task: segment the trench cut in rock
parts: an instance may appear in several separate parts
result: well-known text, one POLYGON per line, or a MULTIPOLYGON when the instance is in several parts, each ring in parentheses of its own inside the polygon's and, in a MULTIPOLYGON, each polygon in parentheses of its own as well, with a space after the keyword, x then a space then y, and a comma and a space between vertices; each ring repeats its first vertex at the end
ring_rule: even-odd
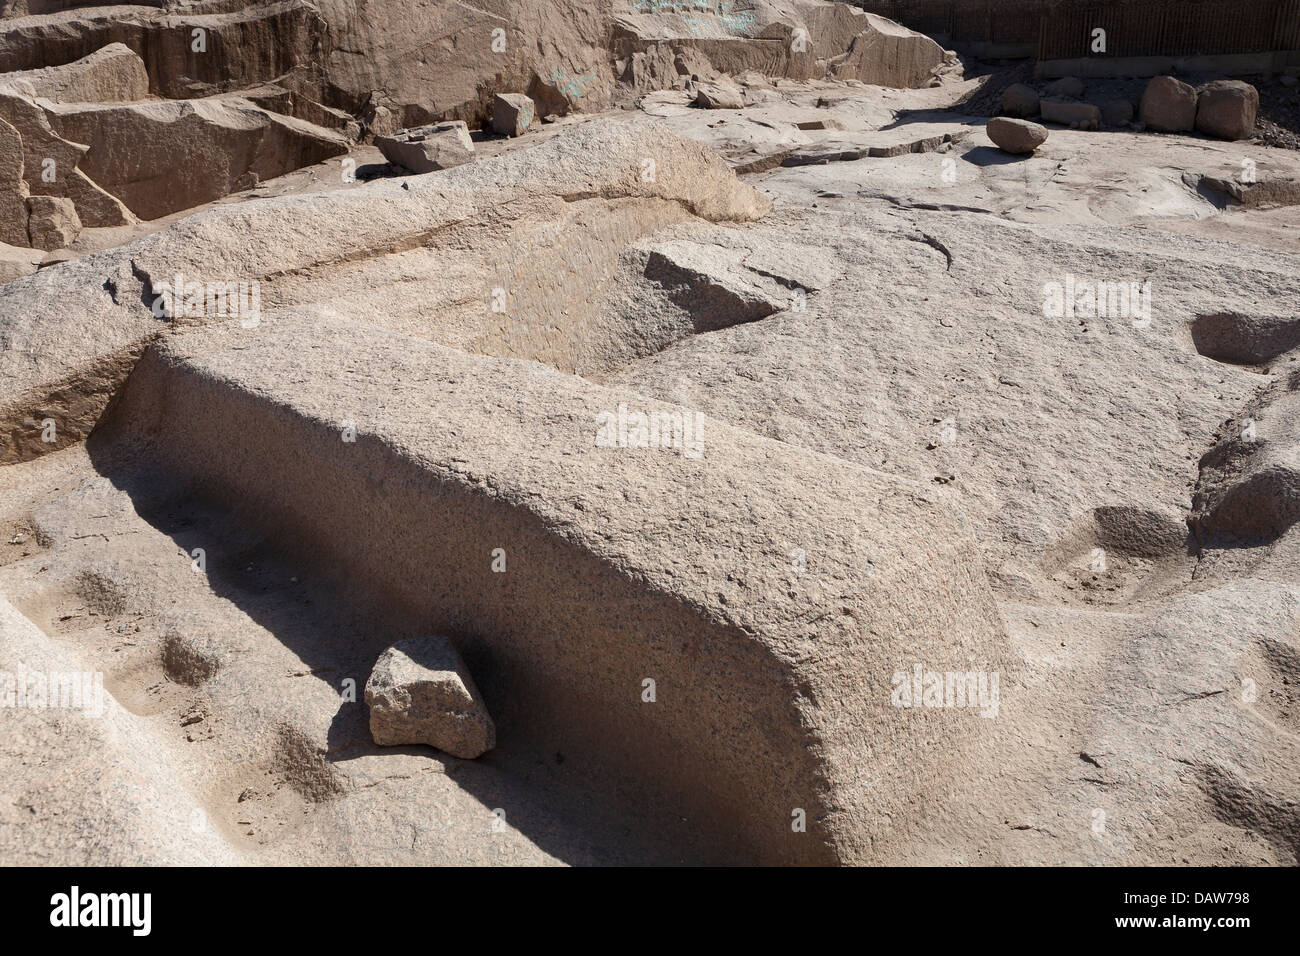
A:
POLYGON ((496 728, 468 669, 450 639, 439 635, 404 640, 387 649, 378 659, 364 689, 371 733, 376 744, 383 746, 427 744, 461 759, 474 759, 495 747, 496 728))
MULTIPOLYGON (((1194 90, 1196 136, 1095 133, 1131 121, 1146 80, 1069 79, 999 89, 1027 68, 964 82, 955 51, 846 4, 806 0, 468 0, 354 4, 329 0, 178 0, 159 7, 78 7, 79 0, 0 0, 0 503, 0 679, 18 665, 105 674, 104 719, 26 710, 6 714, 0 740, 0 862, 76 865, 662 863, 1109 864, 1296 863, 1300 771, 1300 439, 1300 257, 1289 234, 1300 198, 1300 164, 1276 105, 1300 79, 1269 77, 1258 142, 1206 142, 1253 133, 1257 101, 1249 85, 1213 83, 1194 90), (470 163, 468 128, 491 127, 494 91, 536 104, 527 128, 515 112, 470 163), (194 831, 177 818, 198 802, 222 824, 194 831), (486 807, 508 807, 512 824, 483 839, 486 807), (1103 839, 1081 822, 1113 804, 1103 839), (372 164, 378 150, 419 176, 372 164)), ((1189 88, 1153 81, 1185 115, 1189 88)))
POLYGON ((187 329, 152 348, 137 367, 103 436, 137 446, 140 460, 177 477, 293 552, 322 556, 386 608, 432 633, 455 634, 466 661, 492 661, 476 675, 494 719, 547 756, 560 750, 612 799, 631 793, 675 809, 720 860, 824 864, 865 859, 898 813, 917 811, 989 729, 981 718, 935 720, 891 705, 891 674, 901 661, 924 660, 943 670, 1006 670, 1004 636, 972 535, 954 504, 927 489, 742 431, 622 388, 606 388, 532 363, 475 356, 353 323, 315 319, 187 329), (655 447, 605 434, 622 407, 653 417, 662 440, 655 447), (817 582, 790 569, 789 550, 800 541, 817 542, 817 582), (508 573, 490 570, 485 542, 510 541, 508 573), (356 442, 341 441, 340 409, 356 410, 356 442), (656 685, 656 703, 641 699, 646 678, 656 685))
MULTIPOLYGON (((0 288, 0 464, 37 457, 88 435, 148 343, 168 326, 151 312, 156 283, 173 282, 173 277, 268 284, 278 277, 436 244, 437 237, 447 236, 446 262, 455 263, 466 255, 455 243, 457 230, 474 229, 494 243, 501 243, 500 210, 513 206, 549 208, 552 222, 590 202, 611 225, 603 230, 572 229, 575 241, 601 249, 605 233, 637 237, 668 218, 732 222, 754 221, 768 212, 772 203, 739 179, 719 156, 657 124, 636 125, 596 119, 536 146, 447 170, 434 177, 371 183, 313 198, 289 196, 213 208, 119 248, 97 253, 0 288), (48 417, 58 421, 58 443, 42 442, 40 422, 48 417), (647 161, 657 172, 649 182, 640 175, 647 161), (243 236, 258 236, 254 244, 236 240, 243 236)), ((570 307, 558 301, 572 283, 548 273, 557 311, 570 307)), ((526 357, 558 364, 556 356, 536 351, 526 357)))
MULTIPOLYGON (((43 816, 40 826, 7 824, 0 828, 0 857, 9 866, 43 866, 66 852, 66 858, 106 866, 236 866, 242 861, 217 827, 174 826, 176 807, 193 805, 184 783, 184 773, 137 714, 130 711, 104 686, 82 698, 94 704, 82 712, 62 707, 4 707, 5 743, 0 748, 0 776, 13 785, 16 800, 26 774, 36 773, 40 786, 62 795, 59 811, 43 816)), ((0 593, 0 673, 77 673, 87 666, 68 641, 50 637, 0 593)))

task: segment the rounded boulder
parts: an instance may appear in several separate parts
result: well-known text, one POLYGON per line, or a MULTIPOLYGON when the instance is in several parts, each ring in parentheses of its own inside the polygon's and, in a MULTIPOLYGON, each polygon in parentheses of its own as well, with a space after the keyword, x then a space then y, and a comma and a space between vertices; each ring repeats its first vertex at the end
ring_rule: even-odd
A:
POLYGON ((993 117, 986 126, 986 133, 991 141, 999 148, 1005 152, 1017 155, 1030 154, 1048 139, 1048 130, 1042 125, 1024 120, 1005 117, 993 117))

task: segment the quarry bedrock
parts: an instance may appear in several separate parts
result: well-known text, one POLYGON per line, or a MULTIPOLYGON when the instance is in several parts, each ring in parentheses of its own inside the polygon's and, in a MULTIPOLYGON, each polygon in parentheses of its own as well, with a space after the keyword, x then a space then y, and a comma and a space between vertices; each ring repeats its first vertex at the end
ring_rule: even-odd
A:
POLYGON ((194 494, 215 499, 295 553, 314 556, 423 629, 455 636, 496 719, 546 749, 554 745, 600 769, 603 788, 661 795, 710 835, 721 858, 755 862, 833 862, 863 857, 890 813, 921 800, 930 775, 910 760, 917 747, 942 745, 956 755, 982 735, 984 720, 937 721, 891 705, 891 678, 900 661, 926 660, 962 672, 1006 663, 1001 626, 969 532, 953 504, 908 484, 711 422, 699 458, 662 448, 605 448, 595 442, 600 415, 638 397, 528 363, 471 356, 416 339, 345 323, 285 320, 246 330, 234 323, 178 334, 145 354, 103 434, 138 450, 144 466, 187 478, 194 494), (790 541, 819 541, 819 579, 833 589, 818 600, 789 568, 790 541), (491 572, 490 552, 508 542, 509 574, 491 572), (656 679, 660 704, 643 704, 638 696, 645 676, 656 679), (355 442, 343 441, 342 410, 355 419, 355 442), (807 814, 807 833, 790 826, 796 809, 807 814), (838 609, 833 621, 813 624, 827 604, 838 609), (760 523, 740 520, 740 510, 765 516, 760 523))

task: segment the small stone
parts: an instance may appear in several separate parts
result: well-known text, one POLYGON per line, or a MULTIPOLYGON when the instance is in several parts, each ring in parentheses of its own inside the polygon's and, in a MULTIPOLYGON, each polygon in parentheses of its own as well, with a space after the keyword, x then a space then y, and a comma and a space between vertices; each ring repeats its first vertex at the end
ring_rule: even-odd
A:
MULTIPOLYGON (((184 727, 203 722, 208 717, 208 712, 205 706, 200 702, 196 702, 189 707, 181 716, 180 726, 184 727)), ((194 737, 188 738, 192 741, 194 737)))
POLYGON ((502 93, 494 96, 492 127, 497 134, 514 137, 522 135, 532 122, 534 115, 534 104, 531 98, 521 93, 502 93))
POLYGON ((428 744, 462 759, 474 759, 495 746, 495 727, 473 679, 452 642, 444 636, 429 636, 402 641, 382 652, 365 686, 365 700, 369 709, 371 734, 376 744, 383 746, 428 744))
POLYGON ((47 250, 63 249, 72 244, 81 233, 82 224, 72 200, 64 197, 40 196, 29 196, 26 201, 28 209, 28 233, 32 248, 47 250))
POLYGON ((425 173, 461 165, 474 160, 474 147, 466 123, 462 121, 450 121, 402 130, 392 136, 376 136, 374 142, 389 162, 416 173, 425 173))

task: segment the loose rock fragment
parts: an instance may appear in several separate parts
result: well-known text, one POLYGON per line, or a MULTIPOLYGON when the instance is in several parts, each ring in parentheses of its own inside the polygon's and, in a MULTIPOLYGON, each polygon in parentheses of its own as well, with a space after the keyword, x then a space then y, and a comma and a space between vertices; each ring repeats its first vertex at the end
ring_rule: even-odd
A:
POLYGON ((30 244, 34 249, 53 250, 65 248, 73 243, 81 233, 82 225, 72 199, 44 196, 31 196, 27 198, 28 214, 28 231, 30 244))
POLYGON ((534 105, 531 97, 518 93, 495 94, 492 125, 494 132, 500 135, 515 137, 523 134, 532 122, 534 114, 534 105))
POLYGON ((374 141, 387 160, 416 173, 426 173, 467 163, 474 159, 474 148, 466 122, 453 121, 403 130, 392 136, 377 136, 374 141))
POLYGON ((1048 130, 1042 125, 1025 120, 1006 117, 995 117, 990 119, 986 127, 986 135, 1003 151, 1018 155, 1031 153, 1048 138, 1048 130))
POLYGON ((365 688, 365 699, 370 712, 370 729, 376 743, 382 746, 428 744, 462 759, 475 759, 495 746, 495 727, 469 672, 451 640, 442 636, 429 636, 402 641, 386 650, 377 661, 365 688))

